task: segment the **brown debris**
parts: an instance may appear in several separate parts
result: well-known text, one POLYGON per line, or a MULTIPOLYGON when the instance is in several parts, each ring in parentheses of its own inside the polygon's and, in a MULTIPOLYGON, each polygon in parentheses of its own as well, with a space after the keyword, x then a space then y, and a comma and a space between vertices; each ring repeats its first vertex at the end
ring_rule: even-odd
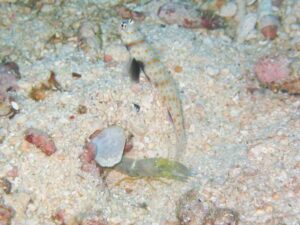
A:
POLYGON ((63 91, 63 89, 61 85, 56 79, 56 74, 52 71, 50 71, 50 76, 48 80, 48 84, 50 87, 51 88, 55 88, 60 91, 63 91))
POLYGON ((183 70, 183 68, 181 66, 177 65, 174 67, 174 71, 177 73, 181 73, 183 70))
POLYGON ((83 114, 87 113, 87 107, 84 105, 79 105, 77 109, 77 111, 79 114, 83 114))
POLYGON ((287 81, 289 82, 284 82, 280 87, 281 90, 286 91, 290 94, 300 94, 300 79, 294 79, 296 80, 287 81))
POLYGON ((273 82, 270 84, 266 86, 268 88, 274 92, 275 93, 279 92, 280 91, 289 93, 287 94, 295 95, 299 95, 300 93, 300 78, 296 79, 284 82, 285 83, 277 83, 273 82))
POLYGON ((54 142, 48 134, 38 129, 34 128, 30 128, 25 131, 25 140, 34 145, 38 148, 42 150, 48 157, 57 151, 57 149, 54 142))
POLYGON ((76 79, 78 79, 82 77, 82 75, 78 73, 74 72, 72 72, 72 77, 76 79))
POLYGON ((123 6, 119 6, 121 7, 117 7, 116 10, 118 14, 118 15, 122 17, 122 19, 130 19, 130 18, 136 21, 143 21, 145 19, 145 15, 143 13, 135 11, 130 10, 130 9, 123 6))
POLYGON ((1 178, 0 179, 0 187, 6 194, 10 194, 11 193, 11 189, 12 187, 11 183, 7 178, 3 177, 1 178))
POLYGON ((61 33, 57 33, 53 34, 48 40, 47 43, 52 44, 64 43, 68 39, 66 35, 62 33, 60 34, 61 33))
POLYGON ((13 209, 10 207, 5 205, 0 202, 0 225, 9 225, 11 224, 11 220, 13 217, 15 213, 13 209))
POLYGON ((30 90, 29 96, 36 101, 40 101, 45 99, 47 95, 47 91, 52 90, 56 90, 63 91, 63 89, 61 85, 56 79, 56 74, 52 71, 50 71, 50 76, 46 83, 42 82, 39 86, 36 86, 32 87, 31 92, 30 90))
POLYGON ((89 140, 93 139, 94 138, 103 131, 101 130, 103 129, 99 129, 95 130, 90 136, 89 134, 89 140))
POLYGON ((46 97, 46 88, 42 85, 39 87, 32 87, 31 91, 30 91, 29 95, 33 100, 38 101, 44 100, 46 97))
POLYGON ((211 30, 222 28, 223 28, 227 25, 225 25, 225 21, 223 17, 219 16, 213 12, 208 10, 205 10, 201 11, 201 27, 206 29, 211 30))

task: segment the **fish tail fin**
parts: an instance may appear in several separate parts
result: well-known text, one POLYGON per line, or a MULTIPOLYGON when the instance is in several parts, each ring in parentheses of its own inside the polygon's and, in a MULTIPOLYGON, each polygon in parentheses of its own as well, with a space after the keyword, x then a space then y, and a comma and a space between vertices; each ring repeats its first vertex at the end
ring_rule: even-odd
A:
POLYGON ((178 160, 182 159, 182 157, 183 157, 186 150, 187 140, 187 139, 186 135, 185 130, 181 130, 181 131, 177 133, 176 138, 176 150, 175 159, 178 160))

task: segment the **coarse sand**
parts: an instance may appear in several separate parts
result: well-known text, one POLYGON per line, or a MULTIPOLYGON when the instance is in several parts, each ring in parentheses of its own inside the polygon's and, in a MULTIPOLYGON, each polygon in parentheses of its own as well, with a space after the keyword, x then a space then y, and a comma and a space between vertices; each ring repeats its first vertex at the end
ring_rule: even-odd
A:
MULTIPOLYGON (((142 179, 114 184, 126 176, 113 170, 104 180, 99 176, 82 171, 79 158, 86 140, 95 130, 116 124, 124 128, 128 135, 133 134, 133 148, 127 155, 132 158, 167 157, 175 148, 176 138, 164 107, 159 100, 157 90, 141 75, 140 84, 132 84, 126 72, 129 54, 117 35, 119 17, 109 11, 114 7, 91 1, 69 1, 62 6, 50 4, 37 11, 26 5, 0 3, 0 58, 6 57, 18 63, 22 78, 18 81, 19 89, 11 94, 21 109, 14 118, 0 117, 0 134, 3 140, 0 146, 0 177, 7 177, 12 185, 11 194, 6 194, 0 189, 0 203, 12 207, 15 213, 11 225, 63 224, 53 217, 59 210, 63 210, 66 224, 76 224, 76 220, 91 216, 103 218, 109 224, 177 224, 176 209, 178 199, 187 191, 195 188, 201 198, 221 208, 230 208, 239 214, 239 225, 272 224, 298 225, 300 221, 300 98, 286 93, 274 93, 270 90, 259 87, 253 73, 253 64, 258 58, 274 51, 276 45, 280 46, 280 52, 288 48, 278 40, 237 43, 226 35, 222 30, 188 29, 175 25, 161 26, 158 18, 150 16, 141 23, 140 28, 147 40, 159 53, 160 59, 170 71, 177 83, 182 101, 188 139, 186 154, 180 161, 196 174, 186 182, 148 180, 142 179), (78 47, 76 35, 82 21, 91 21, 101 25, 101 41, 96 43, 101 49, 91 54, 78 47), (57 151, 49 157, 24 140, 24 132, 32 126, 48 133, 56 144, 57 151), (30 90, 48 79, 51 70, 56 73, 56 78, 63 87, 63 91, 48 90, 43 101, 35 101, 29 97, 30 90), (17 177, 6 176, 13 168, 17 168, 17 177), (102 60, 104 54, 112 55, 112 60, 106 63, 102 60), (78 113, 79 105, 85 105, 87 113, 78 113), (81 74, 81 79, 72 77, 72 71, 81 74), (54 34, 58 43, 48 41, 54 34), (141 110, 135 110, 134 104, 139 105, 141 110)), ((141 12, 160 6, 163 1, 155 1, 149 5, 140 6, 141 12)))

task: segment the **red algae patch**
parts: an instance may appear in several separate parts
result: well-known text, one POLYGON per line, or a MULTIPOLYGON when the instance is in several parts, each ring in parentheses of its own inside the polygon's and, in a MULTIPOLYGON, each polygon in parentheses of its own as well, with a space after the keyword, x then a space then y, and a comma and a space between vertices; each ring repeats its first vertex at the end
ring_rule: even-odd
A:
POLYGON ((290 61, 287 57, 283 56, 265 56, 267 57, 260 58, 256 63, 254 67, 254 70, 256 75, 259 80, 260 81, 265 84, 268 84, 272 82, 277 82, 283 80, 288 77, 290 73, 290 69, 289 67, 290 61))
MULTIPOLYGON (((96 153, 96 149, 94 145, 92 143, 88 142, 89 143, 86 143, 84 147, 84 151, 80 154, 79 158, 82 164, 81 169, 82 171, 90 173, 95 175, 99 175, 101 172, 101 167, 97 165, 96 161, 95 160, 96 153)), ((98 132, 102 132, 100 131, 95 131, 94 133, 98 132)), ((93 135, 92 133, 91 137, 93 135)))
POLYGON ((0 202, 0 224, 2 225, 11 224, 11 219, 13 218, 14 214, 15 214, 13 209, 11 207, 4 205, 0 202))
POLYGON ((56 152, 57 150, 57 149, 54 142, 50 136, 46 133, 45 132, 35 128, 30 128, 25 131, 25 140, 34 145, 38 148, 48 156, 49 156, 56 152))
POLYGON ((111 55, 105 54, 103 60, 105 63, 108 63, 112 61, 113 59, 111 55))

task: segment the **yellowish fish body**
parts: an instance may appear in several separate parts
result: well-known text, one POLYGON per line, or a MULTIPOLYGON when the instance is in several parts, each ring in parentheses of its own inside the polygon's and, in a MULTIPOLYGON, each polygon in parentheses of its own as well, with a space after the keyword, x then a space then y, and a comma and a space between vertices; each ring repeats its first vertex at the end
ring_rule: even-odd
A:
POLYGON ((182 107, 178 89, 175 81, 172 76, 161 61, 159 59, 158 55, 152 47, 146 42, 144 37, 141 32, 139 32, 136 26, 132 20, 127 20, 122 22, 120 31, 122 40, 129 50, 132 58, 142 62, 144 66, 143 70, 146 76, 157 89, 162 103, 167 109, 172 120, 174 127, 177 141, 176 156, 177 159, 182 156, 186 146, 186 137, 184 125, 184 119, 182 107))

